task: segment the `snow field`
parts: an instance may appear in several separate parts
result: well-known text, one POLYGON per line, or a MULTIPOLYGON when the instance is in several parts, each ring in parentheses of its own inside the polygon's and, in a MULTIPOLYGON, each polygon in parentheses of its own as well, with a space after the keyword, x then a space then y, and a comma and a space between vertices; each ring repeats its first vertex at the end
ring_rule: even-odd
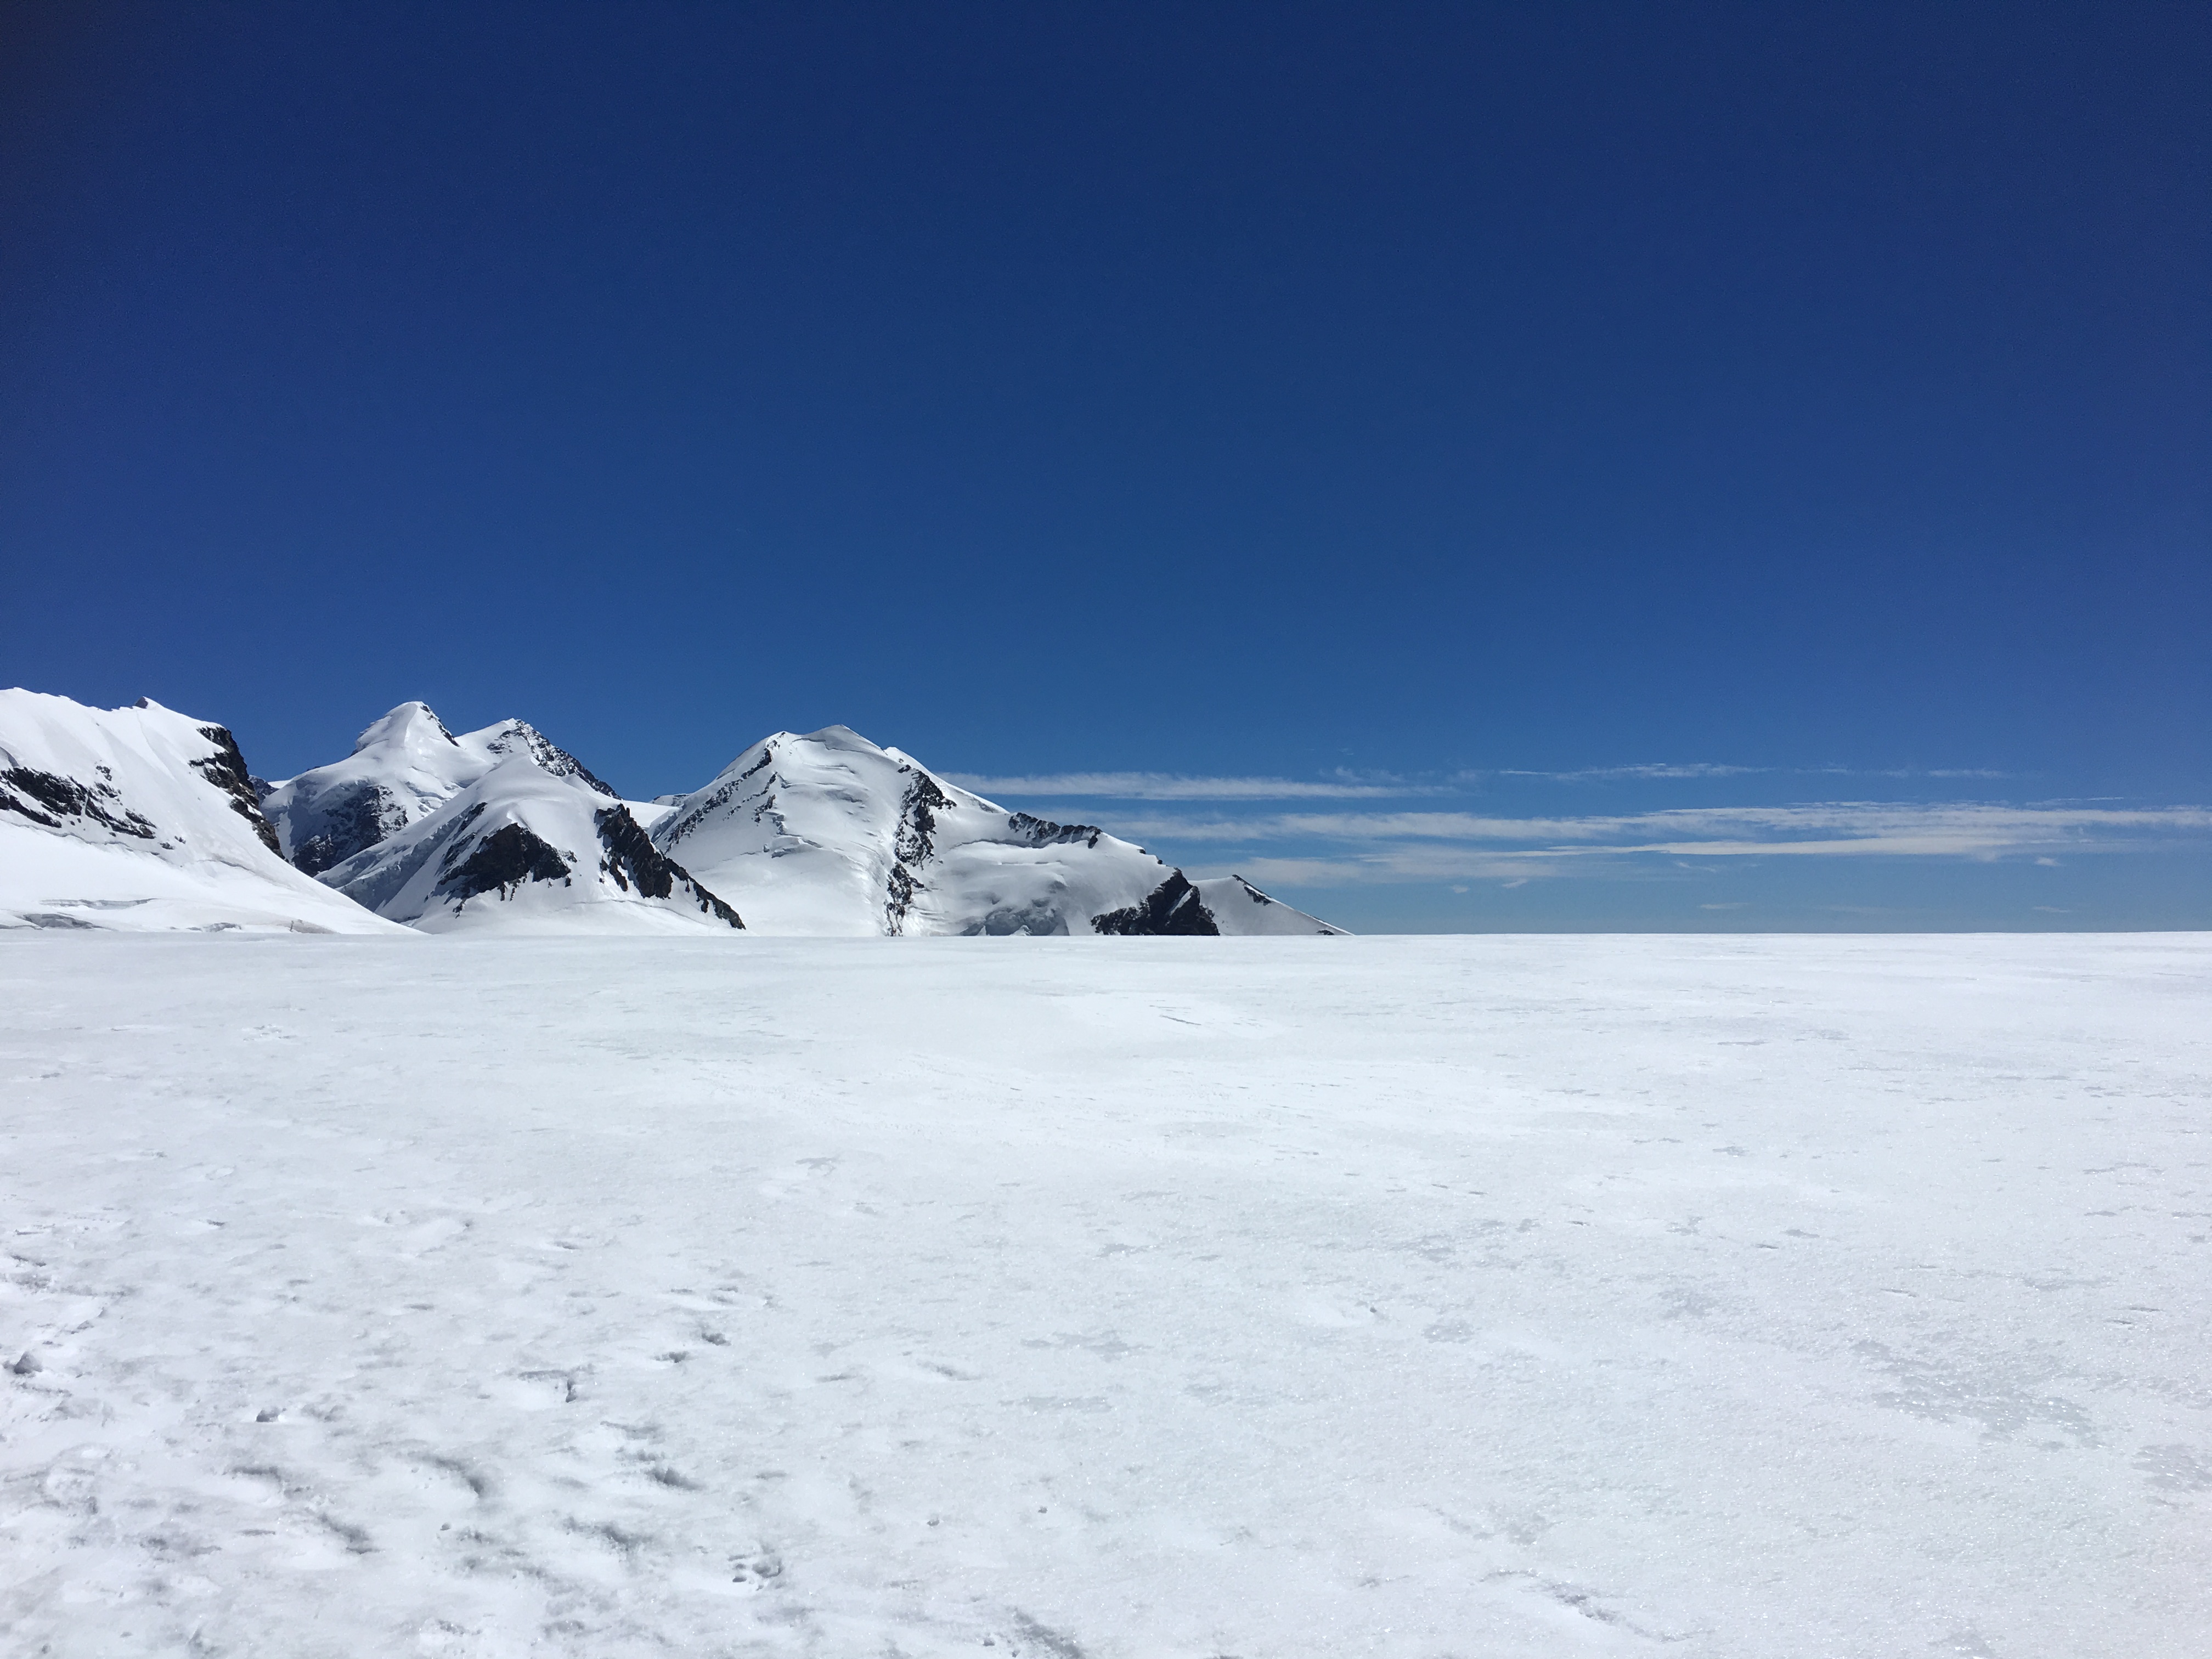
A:
POLYGON ((2212 1647, 2212 939, 2206 936, 1218 940, 164 938, 15 933, 0 939, 0 1646, 23 1654, 1203 1656, 2179 1656, 2212 1647))

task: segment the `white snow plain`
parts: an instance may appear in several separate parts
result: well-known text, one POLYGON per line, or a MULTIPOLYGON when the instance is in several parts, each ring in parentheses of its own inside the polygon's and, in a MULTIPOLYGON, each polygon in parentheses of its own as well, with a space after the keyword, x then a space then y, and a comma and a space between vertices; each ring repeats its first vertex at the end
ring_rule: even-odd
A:
POLYGON ((2212 1648, 2212 936, 966 940, 189 938, 13 934, 0 939, 5 1282, 0 1288, 0 1621, 10 1654, 77 1656, 2184 1656, 2212 1648))

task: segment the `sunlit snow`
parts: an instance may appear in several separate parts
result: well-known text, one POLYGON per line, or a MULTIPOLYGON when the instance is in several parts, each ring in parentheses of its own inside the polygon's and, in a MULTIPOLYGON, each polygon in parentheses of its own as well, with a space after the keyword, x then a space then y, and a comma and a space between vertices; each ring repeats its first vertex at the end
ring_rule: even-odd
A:
POLYGON ((24 1655, 1091 1656, 2181 1656, 2212 1631, 2212 1401, 2204 1366, 2212 1245, 2212 937, 1198 940, 202 938, 0 936, 0 1176, 9 1260, 0 1292, 0 1631, 24 1655))

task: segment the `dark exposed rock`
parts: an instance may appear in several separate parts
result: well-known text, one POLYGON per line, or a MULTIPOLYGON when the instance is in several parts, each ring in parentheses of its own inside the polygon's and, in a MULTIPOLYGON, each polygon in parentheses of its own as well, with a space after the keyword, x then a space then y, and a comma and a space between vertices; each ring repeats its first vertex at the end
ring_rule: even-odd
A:
POLYGON ((573 764, 573 772, 569 775, 576 777, 596 793, 610 799, 619 799, 618 792, 592 774, 580 762, 574 761, 573 757, 566 757, 573 764))
POLYGON ((595 792, 613 799, 617 792, 589 771, 578 759, 524 721, 514 720, 495 733, 486 744, 490 752, 503 757, 519 752, 527 752, 542 769, 556 776, 574 776, 595 792))
POLYGON ((961 930, 964 937, 1065 936, 1071 931, 1058 891, 1021 906, 1002 905, 990 911, 979 920, 969 921, 961 930))
POLYGON ((915 893, 923 887, 903 863, 894 862, 886 881, 886 931, 893 934, 902 933, 904 920, 911 908, 915 893))
POLYGON ((1030 846, 1039 847, 1081 842, 1094 848, 1103 832, 1099 827, 1080 824, 1062 824, 1022 812, 1015 812, 1009 817, 1011 828, 1030 846))
POLYGON ((452 821, 441 833, 441 839, 453 843, 443 857, 441 867, 449 872, 462 857, 467 845, 464 832, 483 814, 487 807, 480 799, 452 821))
POLYGON ((886 880, 886 932, 901 933, 916 893, 926 886, 914 873, 912 866, 921 865, 934 854, 935 811, 953 809, 955 805, 927 773, 917 773, 902 799, 900 819, 894 837, 894 862, 886 880))
POLYGON ((1103 935, 1148 936, 1218 936, 1220 931, 1214 917, 1180 870, 1176 871, 1141 903, 1092 917, 1093 931, 1103 935))
POLYGON ((269 850, 282 855, 277 837, 260 809, 260 799, 234 738, 228 729, 216 725, 199 727, 200 734, 216 744, 216 754, 192 763, 195 770, 229 797, 233 809, 246 820, 269 850))
POLYGON ((595 813, 594 818, 604 851, 600 869, 626 891, 634 885, 643 896, 666 900, 682 887, 696 901, 702 911, 722 921, 733 928, 742 929, 744 925, 736 911, 702 885, 680 866, 659 853, 625 807, 618 806, 595 813))
MULTIPOLYGON (((656 828, 654 837, 657 844, 665 848, 672 848, 711 817, 740 791, 744 781, 766 763, 769 756, 764 755, 762 760, 738 777, 726 783, 709 797, 678 817, 673 817, 656 828)), ((767 804, 773 805, 772 795, 767 804)))
POLYGON ((925 860, 933 854, 934 811, 952 809, 954 805, 928 774, 920 772, 910 785, 902 802, 901 820, 895 839, 895 854, 901 861, 911 865, 925 860))
POLYGON ((355 872, 348 866, 335 866, 318 877, 366 908, 381 913, 385 904, 407 885, 431 859, 446 851, 442 867, 449 869, 458 856, 462 842, 455 839, 483 812, 481 803, 441 827, 435 827, 401 853, 362 860, 368 867, 355 872))
POLYGON ((153 839, 156 827, 143 817, 122 806, 120 794, 110 782, 89 787, 71 778, 16 766, 0 771, 0 811, 12 811, 48 829, 62 829, 62 818, 85 817, 114 832, 143 839, 153 839))
POLYGON ((558 852, 520 823, 508 823, 480 840, 465 860, 437 884, 438 894, 459 902, 496 889, 503 899, 528 882, 564 879, 570 874, 570 866, 558 852))
POLYGON ((291 862, 306 873, 316 876, 376 844, 407 825, 406 817, 380 785, 363 780, 344 789, 331 791, 318 803, 317 829, 295 847, 291 862))
MULTIPOLYGON (((656 826, 650 838, 664 850, 672 848, 744 789, 744 783, 774 762, 775 744, 766 744, 758 759, 680 817, 672 816, 656 826)), ((754 812, 755 822, 762 821, 762 814, 775 806, 772 793, 754 812)), ((772 787, 776 781, 772 775, 769 782, 772 787)))

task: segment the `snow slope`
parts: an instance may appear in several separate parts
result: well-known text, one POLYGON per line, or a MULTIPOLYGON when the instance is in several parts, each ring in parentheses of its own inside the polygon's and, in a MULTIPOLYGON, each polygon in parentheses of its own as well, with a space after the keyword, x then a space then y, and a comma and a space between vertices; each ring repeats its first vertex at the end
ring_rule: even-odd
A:
POLYGON ((737 913, 654 848, 627 809, 580 769, 550 770, 538 753, 520 749, 458 791, 433 810, 321 872, 320 880, 380 915, 430 933, 454 931, 731 933, 744 926, 737 913))
POLYGON ((115 939, 40 934, 0 938, 0 1649, 46 1657, 907 1656, 911 1659, 1538 1659, 2192 1656, 2212 1629, 2212 1395, 2204 1384, 2212 937, 1486 938, 1178 942, 697 940, 115 939))
POLYGON ((262 804, 284 855, 307 874, 319 874, 423 818, 512 757, 526 757, 552 775, 574 778, 608 799, 614 793, 568 754, 521 720, 510 720, 456 737, 426 704, 410 701, 394 708, 361 733, 349 757, 264 787, 262 804))
POLYGON ((1274 898, 1241 877, 1232 876, 1200 879, 1192 884, 1224 936, 1256 936, 1340 935, 1346 932, 1274 898))
POLYGON ((750 927, 763 933, 808 935, 1188 933, 1336 931, 1242 890, 1218 912, 1188 879, 1147 852, 1091 825, 1063 825, 1005 809, 943 780, 896 749, 881 748, 843 726, 805 734, 778 732, 745 750, 708 786, 668 804, 652 826, 653 841, 744 912, 750 927))
POLYGON ((130 930, 191 928, 298 929, 362 933, 390 931, 386 924, 287 865, 258 805, 243 758, 228 731, 143 700, 135 707, 101 711, 62 697, 16 690, 0 690, 0 927, 130 930))

